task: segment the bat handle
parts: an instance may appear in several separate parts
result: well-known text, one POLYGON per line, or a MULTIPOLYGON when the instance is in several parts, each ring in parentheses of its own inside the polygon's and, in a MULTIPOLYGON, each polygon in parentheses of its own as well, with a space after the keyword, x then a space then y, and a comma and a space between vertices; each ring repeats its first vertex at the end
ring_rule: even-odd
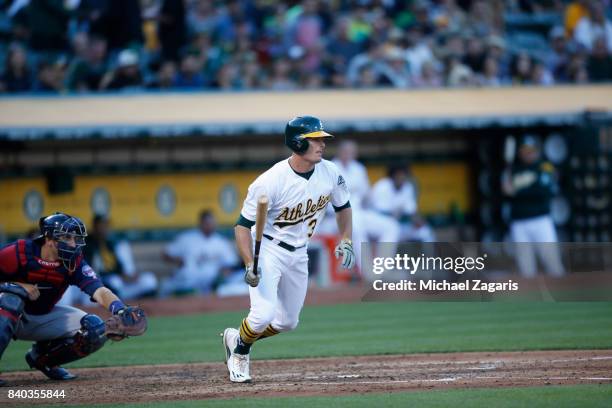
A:
POLYGON ((256 276, 257 275, 259 256, 261 244, 261 240, 257 240, 255 244, 254 258, 253 267, 253 272, 256 276))

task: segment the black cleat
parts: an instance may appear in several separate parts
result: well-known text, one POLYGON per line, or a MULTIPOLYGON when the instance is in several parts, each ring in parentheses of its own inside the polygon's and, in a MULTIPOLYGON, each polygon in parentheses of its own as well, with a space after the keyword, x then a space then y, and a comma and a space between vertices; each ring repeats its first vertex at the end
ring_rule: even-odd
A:
POLYGON ((36 369, 40 371, 51 380, 63 381, 72 380, 78 377, 72 374, 64 368, 58 366, 56 367, 49 367, 42 365, 36 363, 35 359, 32 355, 32 351, 29 351, 25 357, 27 363, 32 369, 36 369))

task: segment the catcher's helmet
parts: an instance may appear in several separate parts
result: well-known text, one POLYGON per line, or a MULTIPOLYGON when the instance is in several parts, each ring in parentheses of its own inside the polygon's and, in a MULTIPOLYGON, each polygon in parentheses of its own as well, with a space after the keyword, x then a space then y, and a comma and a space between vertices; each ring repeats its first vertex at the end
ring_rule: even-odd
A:
POLYGON ((285 143, 290 149, 299 154, 305 153, 308 149, 309 144, 307 139, 312 138, 321 138, 334 137, 323 130, 323 125, 320 119, 312 116, 299 116, 290 120, 285 127, 285 143))
POLYGON ((53 214, 39 219, 39 224, 40 232, 42 236, 58 241, 58 257, 67 269, 72 270, 75 268, 81 253, 82 249, 85 245, 85 239, 87 235, 86 227, 80 219, 61 212, 57 212, 53 214))

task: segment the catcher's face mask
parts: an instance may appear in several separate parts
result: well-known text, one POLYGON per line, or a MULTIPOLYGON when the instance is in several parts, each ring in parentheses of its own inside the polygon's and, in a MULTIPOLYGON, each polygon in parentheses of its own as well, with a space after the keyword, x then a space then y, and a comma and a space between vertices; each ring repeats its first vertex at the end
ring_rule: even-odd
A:
POLYGON ((77 218, 71 217, 61 224, 57 229, 53 231, 53 239, 57 240, 58 257, 62 262, 66 269, 71 271, 75 269, 78 261, 82 254, 82 249, 85 245, 85 238, 87 234, 84 224, 79 220, 77 218))

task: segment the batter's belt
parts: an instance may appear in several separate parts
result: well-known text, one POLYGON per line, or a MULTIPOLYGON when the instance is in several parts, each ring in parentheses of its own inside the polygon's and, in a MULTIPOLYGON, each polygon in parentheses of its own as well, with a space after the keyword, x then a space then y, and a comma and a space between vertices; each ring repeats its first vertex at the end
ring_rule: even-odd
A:
POLYGON ((293 252, 297 250, 298 249, 305 247, 305 245, 304 245, 297 247, 291 245, 270 236, 266 234, 263 234, 264 237, 281 247, 291 252, 293 252))

